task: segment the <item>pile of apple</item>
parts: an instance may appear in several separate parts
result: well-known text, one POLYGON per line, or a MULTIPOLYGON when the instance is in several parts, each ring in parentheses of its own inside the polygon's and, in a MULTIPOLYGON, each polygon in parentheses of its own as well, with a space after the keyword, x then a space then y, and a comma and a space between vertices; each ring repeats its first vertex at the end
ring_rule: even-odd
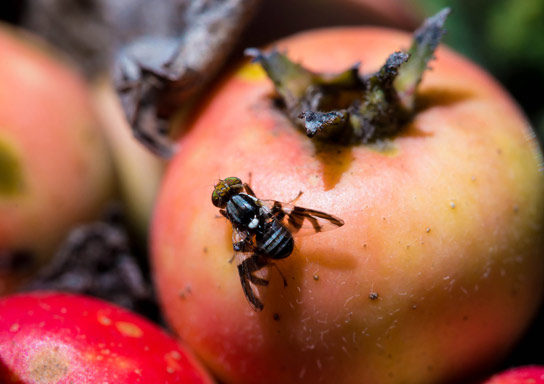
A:
MULTIPOLYGON (((115 101, 106 93, 95 93, 58 54, 25 33, 3 26, 0 34, 0 296, 0 383, 211 383, 214 379, 226 383, 428 383, 481 382, 507 355, 526 330, 542 302, 544 287, 544 180, 541 151, 528 122, 506 91, 484 70, 445 47, 440 46, 416 93, 416 113, 404 130, 381 145, 316 143, 295 128, 273 97, 276 89, 259 64, 245 61, 221 80, 202 102, 165 173, 153 159, 142 160, 136 149, 127 150, 113 130, 126 129, 115 101), (122 189, 139 227, 146 228, 152 208, 150 258, 160 303, 173 336, 141 317, 106 302, 82 296, 51 292, 14 293, 48 262, 71 227, 98 218, 107 202, 118 196, 122 189), (264 310, 256 313, 245 299, 232 255, 232 226, 211 203, 210 198, 216 180, 235 175, 249 182, 259 198, 287 201, 304 192, 295 204, 327 212, 343 219, 346 225, 333 231, 297 239, 294 253, 277 264, 287 281, 286 287, 275 269, 270 270, 270 284, 262 292, 264 310), (153 194, 161 177, 161 186, 156 202, 153 194)), ((406 33, 376 28, 331 28, 299 34, 274 43, 275 47, 314 72, 338 72, 360 61, 363 75, 377 71, 392 52, 408 48, 412 37, 406 33)), ((544 383, 544 367, 523 367, 491 377, 485 383, 544 383)))

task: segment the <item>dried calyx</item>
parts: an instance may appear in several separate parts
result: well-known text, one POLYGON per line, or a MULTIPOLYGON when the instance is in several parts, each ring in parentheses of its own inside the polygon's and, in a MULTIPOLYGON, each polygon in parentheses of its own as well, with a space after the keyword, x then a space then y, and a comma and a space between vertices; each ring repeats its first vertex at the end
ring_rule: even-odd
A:
POLYGON ((245 52, 258 61, 274 84, 277 92, 282 100, 289 118, 309 136, 346 144, 366 143, 398 133, 414 114, 416 90, 431 59, 445 31, 444 25, 450 10, 446 8, 428 19, 424 23, 414 34, 413 42, 408 52, 396 52, 390 55, 380 70, 372 75, 364 77, 359 76, 358 64, 338 74, 321 74, 313 72, 292 61, 284 54, 276 50, 265 52, 250 48, 245 52))

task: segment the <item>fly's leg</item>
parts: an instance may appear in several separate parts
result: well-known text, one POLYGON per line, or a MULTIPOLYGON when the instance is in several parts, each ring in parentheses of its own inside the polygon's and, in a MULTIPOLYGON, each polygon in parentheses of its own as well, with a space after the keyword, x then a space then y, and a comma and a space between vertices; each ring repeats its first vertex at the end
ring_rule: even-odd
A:
POLYGON ((275 267, 279 273, 283 281, 283 284, 285 288, 287 285, 287 281, 285 277, 276 263, 270 262, 268 264, 275 267))
POLYGON ((303 192, 304 191, 299 191, 299 192, 296 197, 288 202, 289 204, 293 204, 293 206, 295 202, 302 196, 303 192))
POLYGON ((252 240, 250 236, 245 236, 242 240, 235 243, 233 243, 233 249, 236 253, 229 259, 229 263, 232 263, 237 253, 241 252, 242 253, 254 252, 255 247, 252 240))
POLYGON ((251 196, 256 197, 254 191, 253 191, 248 183, 245 183, 243 184, 245 192, 249 195, 251 196))

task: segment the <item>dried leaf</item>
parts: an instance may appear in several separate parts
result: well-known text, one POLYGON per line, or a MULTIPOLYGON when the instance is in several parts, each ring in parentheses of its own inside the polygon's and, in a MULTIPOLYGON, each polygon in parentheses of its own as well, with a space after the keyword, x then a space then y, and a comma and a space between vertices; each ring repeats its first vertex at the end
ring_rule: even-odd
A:
POLYGON ((394 82, 394 86, 397 91, 402 104, 405 109, 409 111, 413 110, 416 90, 421 80, 430 60, 434 57, 433 55, 445 32, 445 23, 448 16, 451 13, 450 8, 445 8, 435 15, 425 20, 424 24, 415 32, 412 44, 408 52, 410 59, 400 70, 398 75, 394 82))
POLYGON ((234 46, 240 34, 260 0, 135 0, 33 0, 27 2, 24 25, 37 32, 69 54, 90 76, 109 70, 113 66, 113 77, 126 114, 135 136, 154 152, 163 157, 170 157, 176 150, 169 133, 168 119, 186 100, 194 96, 216 75, 234 46))
POLYGON ((304 68, 301 64, 292 62, 286 55, 274 50, 264 53, 253 49, 248 52, 258 61, 274 84, 277 92, 285 104, 287 114, 295 124, 303 129, 309 137, 316 137, 345 144, 365 143, 396 134, 414 113, 414 103, 415 91, 430 60, 444 32, 444 22, 450 10, 446 9, 426 21, 422 27, 416 31, 411 49, 408 53, 398 52, 391 54, 379 71, 365 78, 359 77, 358 64, 337 74, 319 74, 304 68))
POLYGON ((119 211, 116 209, 109 212, 109 217, 103 220, 73 228, 56 254, 52 262, 41 271, 33 280, 23 287, 24 291, 39 290, 55 290, 95 296, 141 313, 157 321, 159 312, 152 286, 145 278, 141 268, 131 250, 127 234, 120 221, 119 211))
POLYGON ((187 27, 179 39, 157 37, 141 39, 126 47, 116 59, 114 74, 114 81, 133 132, 150 150, 162 157, 169 158, 177 149, 168 134, 170 130, 168 119, 184 102, 197 93, 216 75, 236 41, 258 0, 193 0, 185 13, 187 27))

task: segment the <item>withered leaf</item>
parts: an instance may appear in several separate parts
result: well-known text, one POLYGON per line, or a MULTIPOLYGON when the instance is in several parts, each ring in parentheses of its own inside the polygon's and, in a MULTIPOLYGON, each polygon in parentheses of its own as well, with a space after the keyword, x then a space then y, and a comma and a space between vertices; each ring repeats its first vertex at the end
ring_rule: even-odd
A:
POLYGON ((26 2, 23 24, 67 52, 91 77, 112 69, 112 76, 129 122, 136 137, 153 152, 164 157, 169 157, 176 151, 169 133, 168 119, 182 104, 200 91, 217 73, 225 61, 260 0, 143 0, 33 0, 26 2))
POLYGON ((322 74, 313 72, 305 68, 302 64, 291 61, 285 54, 273 49, 268 52, 260 52, 254 49, 247 52, 259 62, 273 83, 279 96, 282 100, 289 118, 309 136, 346 144, 365 143, 396 134, 413 115, 415 92, 426 68, 444 33, 444 24, 450 9, 446 8, 426 21, 415 33, 412 46, 408 52, 396 52, 390 55, 379 71, 366 77, 360 77, 357 64, 337 74, 322 74))

